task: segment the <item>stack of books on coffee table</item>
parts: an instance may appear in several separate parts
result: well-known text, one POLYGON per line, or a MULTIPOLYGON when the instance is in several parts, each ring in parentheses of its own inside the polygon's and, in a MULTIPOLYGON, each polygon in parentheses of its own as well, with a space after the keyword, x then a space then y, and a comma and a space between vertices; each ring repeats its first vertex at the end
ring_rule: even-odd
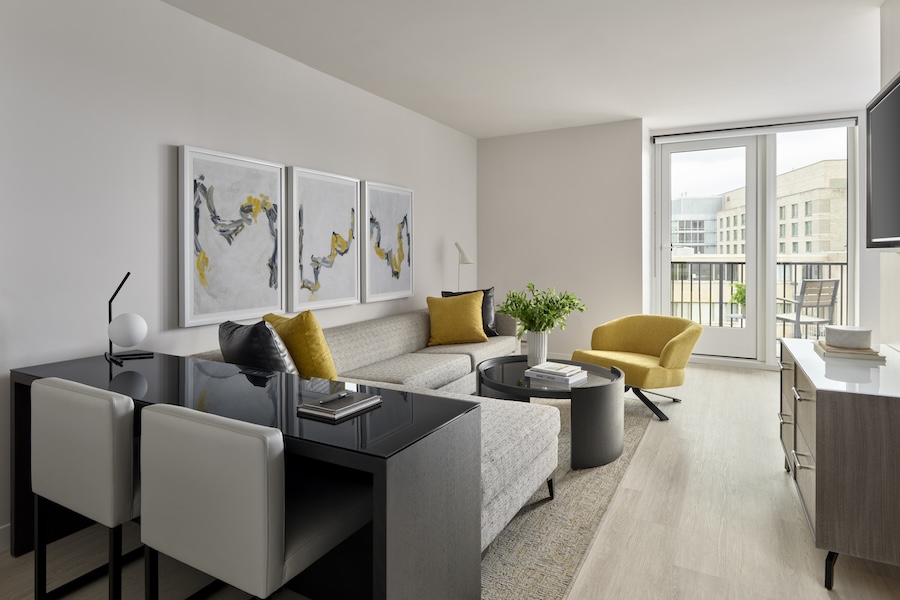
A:
POLYGON ((587 372, 577 365, 566 364, 553 362, 545 362, 528 368, 524 374, 528 377, 535 379, 571 384, 581 381, 587 378, 587 372))

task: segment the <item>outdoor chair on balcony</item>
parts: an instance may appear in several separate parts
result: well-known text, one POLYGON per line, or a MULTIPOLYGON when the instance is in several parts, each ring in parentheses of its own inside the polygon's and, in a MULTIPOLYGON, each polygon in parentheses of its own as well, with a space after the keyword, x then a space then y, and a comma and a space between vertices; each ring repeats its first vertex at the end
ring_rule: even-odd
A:
POLYGON ((840 279, 807 279, 802 281, 799 294, 796 299, 778 298, 777 301, 794 305, 793 312, 777 314, 775 319, 787 323, 793 323, 793 334, 795 338, 801 338, 801 326, 805 326, 808 334, 808 326, 815 325, 817 338, 819 334, 819 327, 824 324, 832 324, 834 320, 834 313, 840 279))

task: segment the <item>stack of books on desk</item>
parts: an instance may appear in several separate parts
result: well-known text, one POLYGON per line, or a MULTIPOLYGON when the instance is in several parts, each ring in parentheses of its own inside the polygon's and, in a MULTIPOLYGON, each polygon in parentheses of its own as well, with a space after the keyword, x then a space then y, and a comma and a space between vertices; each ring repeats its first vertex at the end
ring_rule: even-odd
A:
POLYGON ((362 392, 343 391, 311 400, 297 406, 297 416, 302 417, 310 417, 335 421, 381 404, 382 400, 381 396, 362 392))
POLYGON ((886 362, 885 356, 874 349, 870 348, 845 348, 827 345, 823 340, 819 340, 813 345, 818 354, 824 357, 842 358, 868 361, 883 364, 886 362))
POLYGON ((583 380, 587 378, 587 372, 578 366, 574 365, 551 362, 543 362, 526 370, 524 374, 528 377, 549 381, 572 384, 583 380))

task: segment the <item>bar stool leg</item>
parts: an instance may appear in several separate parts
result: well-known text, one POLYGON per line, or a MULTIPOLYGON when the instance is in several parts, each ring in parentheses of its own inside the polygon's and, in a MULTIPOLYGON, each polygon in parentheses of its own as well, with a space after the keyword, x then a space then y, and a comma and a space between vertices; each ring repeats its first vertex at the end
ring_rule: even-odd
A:
POLYGON ((144 559, 145 571, 145 600, 158 600, 159 596, 158 573, 159 552, 145 545, 144 559))
POLYGON ((122 570, 123 566, 122 545, 122 525, 120 525, 109 529, 109 572, 108 576, 109 586, 109 599, 122 600, 122 570))
POLYGON ((35 532, 34 567, 34 591, 36 600, 42 600, 47 598, 47 529, 45 521, 45 514, 46 500, 35 494, 34 521, 35 532))

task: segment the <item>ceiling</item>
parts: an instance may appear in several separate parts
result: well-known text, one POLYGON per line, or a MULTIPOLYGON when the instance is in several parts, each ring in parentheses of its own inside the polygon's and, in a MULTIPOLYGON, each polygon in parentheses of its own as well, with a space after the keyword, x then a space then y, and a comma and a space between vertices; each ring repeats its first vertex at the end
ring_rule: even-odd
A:
POLYGON ((879 7, 881 0, 260 0, 162 0, 207 21, 479 139, 512 134, 641 118, 652 131, 740 121, 751 121, 862 109, 880 87, 879 7))

